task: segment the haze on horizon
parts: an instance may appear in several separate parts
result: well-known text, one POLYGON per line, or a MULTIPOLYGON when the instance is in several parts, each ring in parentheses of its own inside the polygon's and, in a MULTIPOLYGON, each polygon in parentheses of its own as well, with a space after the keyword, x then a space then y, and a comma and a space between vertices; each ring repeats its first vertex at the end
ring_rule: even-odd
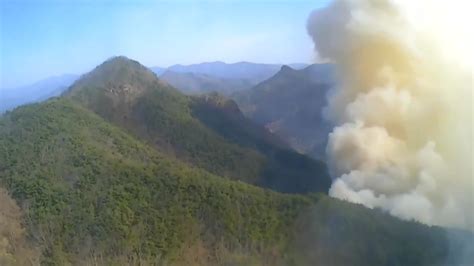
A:
POLYGON ((263 63, 308 63, 314 61, 315 57, 312 41, 305 31, 305 25, 309 12, 315 8, 325 6, 329 0, 311 1, 307 0, 261 1, 135 1, 78 1, 74 2, 46 0, 36 1, 13 1, 7 0, 0 3, 0 88, 9 88, 23 86, 47 77, 69 73, 80 74, 88 71, 99 63, 112 56, 123 55, 135 59, 148 66, 159 66, 164 67, 175 64, 189 64, 214 61, 223 61, 229 63, 244 61, 263 63))

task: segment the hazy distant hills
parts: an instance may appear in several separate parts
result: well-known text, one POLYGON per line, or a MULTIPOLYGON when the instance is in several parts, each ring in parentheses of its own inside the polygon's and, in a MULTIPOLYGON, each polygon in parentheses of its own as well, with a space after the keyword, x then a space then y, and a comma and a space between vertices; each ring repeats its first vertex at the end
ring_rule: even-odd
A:
MULTIPOLYGON (((216 62, 210 62, 188 65, 175 65, 171 66, 166 70, 183 73, 195 73, 204 74, 220 78, 233 79, 248 79, 257 82, 263 81, 276 73, 282 65, 280 64, 264 64, 245 62, 241 62, 228 64, 223 62, 218 61, 216 62)), ((292 66, 296 68, 304 68, 307 64, 293 64, 292 66)))
MULTIPOLYGON (((395 218, 386 213, 325 196, 330 182, 324 164, 288 149, 285 142, 244 116, 235 102, 216 93, 194 96, 184 95, 137 62, 122 56, 108 60, 74 82, 62 96, 43 102, 20 107, 0 117, 0 186, 6 188, 10 194, 0 192, 4 204, 0 204, 0 238, 0 265, 18 265, 22 260, 49 265, 351 265, 455 265, 460 253, 472 257, 461 247, 473 238, 471 233, 428 226, 395 218), (10 196, 21 206, 21 214, 12 211, 10 196), (15 216, 3 218, 13 212, 15 216)), ((299 76, 284 67, 284 76, 299 76)))
POLYGON ((232 95, 246 116, 267 128, 272 132, 289 141, 292 147, 302 152, 307 153, 317 158, 323 158, 328 134, 331 130, 331 126, 322 116, 322 110, 326 103, 326 94, 329 88, 334 85, 334 70, 332 64, 315 64, 300 70, 296 70, 284 65, 277 74, 252 88, 238 92, 232 95))
POLYGON ((189 94, 200 94, 210 92, 217 92, 228 95, 236 91, 247 89, 253 86, 255 83, 248 79, 226 78, 220 78, 215 76, 211 76, 206 74, 186 72, 176 72, 169 70, 167 70, 158 77, 167 82, 184 93, 189 94))
MULTIPOLYGON (((208 62, 199 64, 185 65, 174 65, 166 69, 158 67, 151 68, 159 77, 184 92, 190 94, 196 94, 215 91, 225 94, 229 94, 238 91, 250 88, 262 81, 272 76, 279 71, 282 65, 278 64, 262 64, 246 62, 242 62, 229 64, 222 62, 208 62)), ((290 64, 296 69, 305 68, 308 64, 290 64)))
POLYGON ((80 76, 71 74, 66 74, 64 75, 51 77, 37 82, 31 85, 15 88, 10 88, 0 89, 0 113, 11 109, 15 107, 23 104, 41 101, 58 95, 76 80, 80 76))
MULTIPOLYGON (((168 68, 158 67, 149 68, 158 76, 183 92, 189 94, 197 94, 215 91, 225 94, 229 94, 236 91, 250 88, 263 80, 272 76, 278 71, 281 65, 277 64, 263 64, 244 62, 229 64, 221 62, 211 62, 189 65, 174 65, 168 68)), ((81 76, 80 75, 70 74, 66 74, 47 78, 26 86, 0 89, 0 113, 14 108, 23 104, 45 100, 60 94, 77 79, 81 76)), ((303 68, 308 65, 299 63, 289 65, 296 69, 303 68)))
POLYGON ((162 67, 154 66, 156 67, 150 67, 150 70, 154 72, 157 76, 161 76, 163 73, 167 71, 167 69, 162 67))

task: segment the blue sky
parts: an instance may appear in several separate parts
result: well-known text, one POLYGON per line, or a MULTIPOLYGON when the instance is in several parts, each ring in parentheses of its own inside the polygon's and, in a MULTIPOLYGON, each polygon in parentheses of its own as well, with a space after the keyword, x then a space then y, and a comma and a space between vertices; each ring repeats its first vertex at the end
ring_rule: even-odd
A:
POLYGON ((174 64, 187 64, 218 60, 228 62, 247 61, 269 63, 311 62, 315 57, 312 43, 306 33, 305 25, 307 17, 312 10, 326 5, 329 0, 315 0, 311 1, 297 0, 280 1, 276 0, 206 1, 177 0, 173 1, 71 1, 63 0, 27 1, 0 0, 0 87, 4 88, 25 85, 46 77, 67 73, 84 73, 111 56, 122 55, 135 59, 148 66, 168 66, 174 64))

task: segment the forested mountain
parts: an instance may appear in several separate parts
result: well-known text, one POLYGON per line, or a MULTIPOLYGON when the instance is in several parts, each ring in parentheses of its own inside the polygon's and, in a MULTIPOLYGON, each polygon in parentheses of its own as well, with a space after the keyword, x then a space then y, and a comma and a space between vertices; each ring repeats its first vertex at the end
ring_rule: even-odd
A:
POLYGON ((198 96, 186 96, 156 78, 152 72, 134 61, 121 57, 107 61, 74 83, 62 97, 21 107, 0 116, 0 265, 100 265, 299 265, 459 265, 474 259, 473 250, 465 249, 474 236, 469 232, 427 226, 414 222, 402 221, 380 211, 330 198, 323 193, 309 193, 315 191, 326 191, 328 184, 324 164, 288 150, 285 142, 243 116, 235 102, 217 93, 198 96), (297 193, 301 195, 281 193, 272 190, 297 193))
MULTIPOLYGON (((203 101, 198 97, 187 96, 160 80, 148 69, 137 62, 123 57, 116 57, 105 62, 73 84, 64 96, 71 99, 116 125, 127 129, 130 133, 158 149, 196 166, 203 168, 212 173, 284 192, 300 193, 305 192, 327 192, 330 184, 330 180, 325 164, 302 155, 275 141, 276 137, 269 134, 241 116, 240 119, 230 119, 220 114, 226 110, 219 110, 220 105, 216 105, 211 101, 203 101), (245 131, 238 140, 223 132, 223 128, 233 128, 245 131), (205 110, 210 103, 215 110, 202 117, 199 112, 205 110), (243 140, 249 145, 240 145, 243 140), (211 121, 213 126, 207 126, 211 121)), ((237 107, 236 112, 240 113, 237 107)))
POLYGON ((232 97, 238 104, 245 115, 257 123, 264 126, 272 132, 288 140, 291 146, 297 150, 323 160, 328 134, 331 130, 331 126, 323 117, 323 108, 326 104, 326 94, 329 88, 334 85, 334 70, 332 64, 315 64, 300 70, 296 70, 284 65, 277 74, 250 89, 234 93, 232 97))
MULTIPOLYGON (((454 250, 461 252, 461 244, 470 239, 470 233, 449 231, 412 222, 404 222, 381 212, 315 194, 306 196, 281 194, 217 176, 179 161, 147 145, 88 110, 65 98, 17 108, 0 119, 0 181, 22 208, 24 216, 16 216, 26 227, 29 243, 23 243, 21 234, 14 239, 25 248, 15 253, 8 245, 6 254, 0 254, 6 265, 18 265, 24 258, 47 265, 305 265, 442 265, 455 261, 454 250), (452 241, 450 235, 455 233, 465 235, 452 241)), ((8 221, 11 226, 19 223, 8 221)))
POLYGON ((311 203, 311 199, 300 196, 290 196, 267 191, 238 182, 231 182, 180 162, 146 145, 89 111, 65 99, 55 99, 44 103, 19 108, 0 119, 0 180, 25 209, 30 233, 39 246, 45 264, 64 265, 70 262, 76 264, 93 262, 119 264, 157 263, 161 260, 195 264, 194 257, 203 260, 202 265, 207 265, 208 256, 220 264, 228 260, 238 260, 238 252, 248 255, 270 253, 271 248, 280 249, 289 237, 288 228, 299 212, 311 203))

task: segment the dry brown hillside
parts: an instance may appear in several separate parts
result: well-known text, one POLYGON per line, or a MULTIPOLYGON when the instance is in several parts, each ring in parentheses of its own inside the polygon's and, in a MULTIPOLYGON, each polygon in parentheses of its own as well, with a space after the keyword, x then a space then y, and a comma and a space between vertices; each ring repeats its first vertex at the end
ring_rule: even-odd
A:
POLYGON ((26 232, 22 225, 22 212, 16 203, 9 195, 6 190, 0 187, 0 265, 39 265, 39 253, 28 245, 26 238, 26 232))

